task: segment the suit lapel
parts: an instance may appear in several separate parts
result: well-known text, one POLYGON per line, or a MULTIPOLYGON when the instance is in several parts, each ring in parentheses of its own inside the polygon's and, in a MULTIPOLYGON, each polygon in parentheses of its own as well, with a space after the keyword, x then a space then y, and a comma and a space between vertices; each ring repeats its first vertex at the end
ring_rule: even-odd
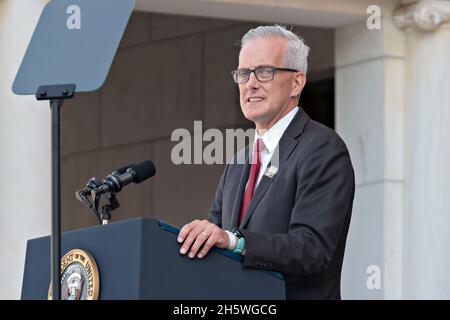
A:
POLYGON ((268 177, 263 175, 261 179, 261 180, 257 186, 249 205, 247 209, 247 211, 240 225, 240 228, 245 228, 246 225, 250 219, 255 209, 262 198, 271 184, 273 179, 269 178, 268 177))
MULTIPOLYGON (((302 134, 306 123, 309 118, 307 114, 306 114, 301 107, 281 138, 267 167, 268 168, 272 165, 276 167, 280 170, 282 169, 295 148, 298 142, 296 138, 302 134)), ((239 227, 241 228, 245 228, 258 205, 275 178, 268 178, 267 176, 263 175, 255 191, 246 213, 239 227)), ((244 189, 240 190, 240 199, 242 200, 244 189)), ((248 173, 245 180, 244 185, 244 188, 248 178, 248 173)), ((237 215, 239 215, 240 203, 239 201, 239 207, 237 215)))

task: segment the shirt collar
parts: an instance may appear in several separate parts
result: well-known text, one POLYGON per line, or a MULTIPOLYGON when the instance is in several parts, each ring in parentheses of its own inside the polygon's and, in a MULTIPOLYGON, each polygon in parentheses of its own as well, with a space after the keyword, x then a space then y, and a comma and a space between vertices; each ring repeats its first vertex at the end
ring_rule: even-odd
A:
POLYGON ((292 120, 299 110, 299 107, 297 106, 282 118, 278 121, 261 136, 258 133, 255 129, 255 144, 258 138, 262 138, 263 141, 266 148, 269 153, 273 152, 278 144, 280 139, 292 120))

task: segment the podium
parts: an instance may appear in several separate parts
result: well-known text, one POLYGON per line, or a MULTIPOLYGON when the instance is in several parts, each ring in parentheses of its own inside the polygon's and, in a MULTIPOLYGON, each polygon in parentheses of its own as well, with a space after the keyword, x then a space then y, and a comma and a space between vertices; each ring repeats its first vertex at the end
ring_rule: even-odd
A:
MULTIPOLYGON (((242 257, 227 250, 214 247, 204 259, 191 259, 179 253, 180 245, 177 241, 178 228, 157 219, 139 218, 62 233, 62 256, 74 248, 88 251, 94 258, 98 268, 100 286, 99 299, 103 300, 116 299, 159 299, 192 300, 235 300, 240 299, 257 300, 274 300, 285 299, 285 287, 283 276, 279 273, 244 267, 241 261, 242 257)), ((21 299, 47 299, 50 283, 50 236, 29 240, 27 244, 26 256, 21 299)))

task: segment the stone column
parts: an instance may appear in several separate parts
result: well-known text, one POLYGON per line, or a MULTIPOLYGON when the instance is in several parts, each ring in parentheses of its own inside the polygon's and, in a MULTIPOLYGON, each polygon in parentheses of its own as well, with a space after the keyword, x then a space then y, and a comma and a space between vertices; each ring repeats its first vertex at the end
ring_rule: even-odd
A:
POLYGON ((342 276, 342 295, 344 299, 397 299, 402 297, 402 252, 404 170, 403 166, 404 150, 404 77, 405 67, 404 34, 392 24, 392 15, 396 2, 385 2, 381 8, 381 29, 369 29, 365 22, 336 28, 336 62, 336 129, 348 146, 355 170, 356 188, 352 219, 349 232, 342 276))
POLYGON ((48 103, 37 103, 34 97, 22 96, 15 96, 11 90, 13 81, 23 56, 46 0, 0 0, 0 143, 1 147, 0 160, 0 167, 3 171, 0 186, 0 299, 18 299, 20 296, 24 266, 26 245, 28 239, 48 234, 50 230, 51 205, 50 160, 50 111, 48 103))
POLYGON ((449 275, 450 260, 450 97, 450 1, 421 1, 401 6, 395 12, 395 24, 405 32, 407 57, 406 64, 406 128, 405 221, 405 266, 404 287, 405 297, 412 299, 450 299, 450 279, 449 275))

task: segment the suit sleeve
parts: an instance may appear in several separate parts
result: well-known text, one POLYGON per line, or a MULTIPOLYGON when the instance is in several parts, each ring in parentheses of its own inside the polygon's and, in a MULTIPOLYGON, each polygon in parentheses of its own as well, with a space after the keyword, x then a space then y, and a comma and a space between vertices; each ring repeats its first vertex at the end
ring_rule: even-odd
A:
POLYGON ((208 219, 210 222, 222 227, 222 206, 223 192, 223 188, 225 181, 226 174, 228 169, 228 165, 226 165, 223 173, 220 179, 217 190, 216 191, 215 198, 211 208, 208 214, 208 219))
POLYGON ((287 233, 281 234, 274 234, 241 230, 246 240, 246 253, 244 257, 244 265, 278 271, 286 274, 309 275, 327 271, 336 255, 340 243, 345 240, 349 224, 354 193, 354 175, 349 153, 344 143, 337 134, 322 136, 320 141, 302 151, 305 156, 301 158, 296 167, 297 173, 297 186, 295 200, 287 233))

